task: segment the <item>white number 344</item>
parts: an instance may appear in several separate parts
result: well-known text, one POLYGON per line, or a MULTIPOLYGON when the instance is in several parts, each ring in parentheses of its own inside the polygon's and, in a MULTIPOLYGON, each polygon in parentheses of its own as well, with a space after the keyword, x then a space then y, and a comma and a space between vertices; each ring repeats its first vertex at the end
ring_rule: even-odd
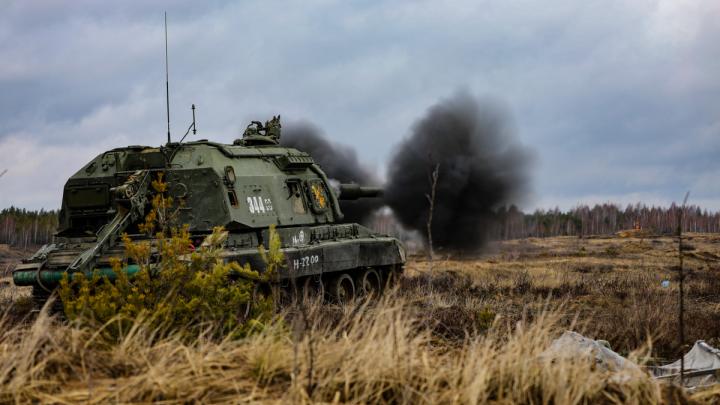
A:
POLYGON ((249 212, 252 214, 261 214, 273 211, 273 207, 272 202, 270 198, 265 198, 258 196, 250 196, 246 198, 248 206, 249 212))

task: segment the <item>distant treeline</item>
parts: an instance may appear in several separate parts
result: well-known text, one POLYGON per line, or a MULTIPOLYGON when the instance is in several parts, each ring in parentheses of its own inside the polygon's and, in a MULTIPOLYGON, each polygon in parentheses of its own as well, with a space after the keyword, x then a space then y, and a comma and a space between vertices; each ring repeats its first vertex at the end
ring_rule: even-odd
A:
MULTIPOLYGON (((491 239, 512 239, 528 237, 571 236, 612 234, 622 230, 633 229, 637 227, 654 233, 667 234, 676 232, 680 207, 674 204, 669 207, 649 207, 643 204, 629 205, 623 209, 618 205, 608 203, 592 206, 582 205, 565 212, 556 208, 552 210, 538 210, 530 214, 523 213, 514 206, 498 210, 494 228, 491 232, 491 239)), ((683 232, 704 232, 713 233, 720 232, 720 213, 712 212, 693 205, 684 207, 682 226, 683 232)))
MULTIPOLYGON (((493 218, 488 218, 489 238, 494 240, 515 239, 530 237, 576 236, 587 235, 608 235, 624 230, 639 228, 651 233, 668 234, 677 232, 677 224, 680 208, 674 204, 669 207, 657 207, 640 204, 630 205, 624 208, 611 203, 592 206, 582 205, 567 211, 562 211, 557 208, 550 210, 537 210, 532 213, 525 213, 514 206, 499 208, 493 218)), ((684 232, 697 232, 716 233, 720 232, 720 212, 711 212, 696 206, 685 206, 682 228, 684 232)), ((404 240, 417 239, 417 235, 402 229, 389 212, 385 211, 376 216, 371 226, 380 232, 397 236, 404 240)))
POLYGON ((0 210, 0 244, 7 244, 18 247, 26 247, 43 244, 50 242, 58 224, 57 211, 47 211, 43 210, 35 211, 12 207, 0 210))
MULTIPOLYGON (((562 211, 557 208, 550 210, 537 210, 530 214, 524 213, 515 206, 503 207, 496 212, 496 219, 490 230, 490 238, 498 240, 531 237, 570 236, 608 234, 612 234, 622 230, 632 229, 637 226, 654 233, 666 234, 675 232, 680 208, 673 204, 669 207, 650 207, 641 204, 629 205, 623 209, 617 205, 608 203, 591 207, 583 205, 568 211, 562 211)), ((0 244, 7 244, 20 247, 26 247, 50 242, 58 224, 57 211, 33 211, 12 207, 0 210, 0 244)), ((687 206, 684 211, 682 229, 686 232, 701 232, 716 233, 720 232, 720 213, 707 211, 696 206, 687 206)), ((384 233, 394 234, 405 233, 399 230, 396 222, 385 213, 375 217, 373 227, 384 233)))

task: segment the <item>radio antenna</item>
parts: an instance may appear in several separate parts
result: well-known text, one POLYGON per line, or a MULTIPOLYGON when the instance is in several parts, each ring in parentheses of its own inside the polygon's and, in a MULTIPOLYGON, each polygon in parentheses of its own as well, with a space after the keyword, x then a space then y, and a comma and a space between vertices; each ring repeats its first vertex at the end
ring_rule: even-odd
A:
POLYGON ((165 57, 166 79, 166 101, 167 123, 167 141, 168 145, 171 141, 170 124, 169 94, 169 84, 168 61, 168 45, 167 22, 167 12, 165 12, 165 22, 164 26, 165 30, 165 57))
POLYGON ((195 110, 196 110, 195 104, 192 104, 192 122, 188 128, 186 132, 181 139, 179 143, 181 144, 185 138, 186 138, 192 128, 193 135, 197 135, 195 134, 197 133, 196 128, 195 110))
POLYGON ((193 119, 192 123, 193 129, 193 135, 196 135, 196 127, 195 110, 195 106, 196 105, 192 104, 192 115, 193 119))

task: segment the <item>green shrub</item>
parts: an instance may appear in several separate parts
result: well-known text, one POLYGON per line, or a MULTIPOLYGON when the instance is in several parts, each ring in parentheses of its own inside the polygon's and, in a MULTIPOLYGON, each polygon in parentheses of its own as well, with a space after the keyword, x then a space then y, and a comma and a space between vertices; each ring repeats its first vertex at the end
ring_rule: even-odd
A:
POLYGON ((485 331, 489 330, 492 326, 497 316, 497 315, 489 306, 485 306, 482 310, 477 311, 477 315, 478 329, 481 331, 485 331))
POLYGON ((69 280, 67 276, 61 281, 60 295, 66 316, 71 320, 105 326, 116 334, 129 326, 132 320, 146 318, 161 331, 176 333, 183 330, 195 332, 199 329, 209 329, 217 335, 237 334, 244 335, 270 318, 273 312, 273 305, 271 296, 255 294, 258 283, 266 281, 284 260, 275 228, 271 227, 271 241, 268 252, 261 248, 260 253, 267 262, 268 271, 262 277, 247 265, 243 267, 234 262, 226 263, 219 256, 228 234, 222 227, 215 228, 198 249, 193 248, 187 226, 177 227, 169 226, 167 219, 172 217, 172 200, 165 195, 167 187, 160 176, 153 184, 155 194, 152 200, 152 208, 139 228, 148 233, 158 230, 153 241, 132 241, 126 233, 122 237, 125 247, 125 258, 112 261, 112 269, 117 276, 114 282, 95 273, 89 278, 79 274, 69 280), (122 269, 130 263, 138 264, 141 269, 130 278, 122 269), (249 303, 251 310, 246 312, 249 303))

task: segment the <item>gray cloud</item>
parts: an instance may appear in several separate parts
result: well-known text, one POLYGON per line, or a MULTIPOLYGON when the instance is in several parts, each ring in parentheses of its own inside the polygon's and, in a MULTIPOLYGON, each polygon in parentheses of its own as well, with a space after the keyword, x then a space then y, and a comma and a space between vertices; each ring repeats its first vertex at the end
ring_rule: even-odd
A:
POLYGON ((164 141, 164 80, 162 24, 163 10, 169 13, 172 113, 174 133, 179 135, 190 119, 189 104, 196 103, 201 137, 231 142, 250 119, 264 119, 279 112, 288 120, 310 120, 336 141, 357 148, 360 159, 375 167, 384 168, 394 145, 407 135, 412 123, 432 104, 460 89, 501 100, 513 116, 521 142, 535 150, 539 161, 533 177, 536 197, 528 206, 573 206, 576 202, 642 199, 663 204, 681 198, 686 189, 710 208, 720 209, 717 154, 720 150, 720 49, 719 4, 711 2, 639 1, 553 1, 545 2, 459 1, 450 6, 431 1, 359 3, 324 0, 288 2, 145 2, 137 0, 113 4, 91 1, 9 1, 0 18, 0 166, 11 169, 0 181, 0 206, 57 207, 63 181, 87 160, 105 148, 133 143, 158 144, 164 141))

